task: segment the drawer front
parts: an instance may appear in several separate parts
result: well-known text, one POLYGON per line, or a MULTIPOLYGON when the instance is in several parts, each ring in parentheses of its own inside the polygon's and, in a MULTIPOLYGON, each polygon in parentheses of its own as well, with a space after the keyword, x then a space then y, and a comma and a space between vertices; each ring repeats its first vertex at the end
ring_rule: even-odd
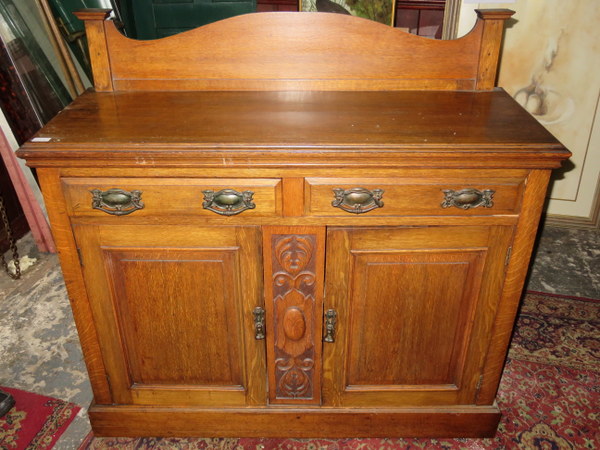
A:
POLYGON ((455 215, 485 215, 518 214, 524 185, 524 178, 465 179, 451 178, 429 178, 423 179, 401 178, 305 178, 305 214, 309 216, 336 216, 361 215, 366 216, 455 215))
POLYGON ((251 216, 281 216, 281 179, 230 179, 166 178, 62 178, 63 190, 68 207, 68 214, 72 216, 88 216, 129 215, 139 217, 180 215, 214 217, 251 216))

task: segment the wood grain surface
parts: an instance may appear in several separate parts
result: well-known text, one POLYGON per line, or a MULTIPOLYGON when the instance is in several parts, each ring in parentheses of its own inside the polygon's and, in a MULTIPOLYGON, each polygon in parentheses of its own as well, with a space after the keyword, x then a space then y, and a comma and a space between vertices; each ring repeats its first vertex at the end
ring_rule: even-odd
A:
POLYGON ((485 352, 479 347, 484 346, 492 326, 491 319, 499 300, 498 272, 501 272, 512 235, 512 227, 442 227, 425 228, 329 228, 328 233, 326 288, 328 294, 324 309, 334 308, 338 313, 338 338, 335 345, 324 345, 324 404, 334 406, 366 407, 371 404, 391 406, 464 404, 474 404, 480 368, 485 352))
POLYGON ((276 408, 272 409, 262 408, 228 409, 214 410, 195 408, 159 408, 92 405, 89 415, 95 432, 102 436, 141 436, 158 435, 168 437, 193 436, 206 437, 262 437, 266 435, 284 438, 292 437, 303 438, 325 437, 333 438, 397 436, 438 438, 461 437, 493 437, 501 415, 496 406, 468 406, 448 408, 408 408, 400 409, 378 408, 276 408), (170 419, 165 427, 165 418, 170 419))
POLYGON ((241 15, 214 23, 183 33, 158 40, 138 41, 125 38, 111 22, 104 21, 101 11, 78 14, 86 23, 92 56, 96 91, 125 90, 380 90, 423 89, 446 90, 469 89, 490 90, 494 85, 504 21, 513 14, 509 10, 480 11, 475 28, 465 37, 455 40, 434 40, 412 35, 382 24, 348 15, 320 13, 268 13, 241 15))
POLYGON ((191 404, 243 406, 259 399, 263 404, 266 381, 263 344, 254 339, 251 311, 263 301, 258 297, 262 270, 258 259, 260 243, 257 227, 213 227, 130 225, 79 225, 74 227, 77 241, 81 249, 82 269, 88 286, 94 323, 99 324, 98 337, 110 382, 113 402, 123 404, 191 404))
POLYGON ((175 167, 198 166, 224 167, 325 165, 335 167, 363 165, 380 168, 404 166, 423 167, 558 167, 558 160, 570 155, 562 145, 505 92, 437 92, 411 91, 407 92, 163 92, 87 93, 79 98, 46 126, 34 140, 25 144, 18 154, 34 165, 115 166, 153 167, 158 165, 175 167))
POLYGON ((321 353, 325 231, 324 227, 273 227, 265 226, 263 230, 265 300, 267 319, 267 361, 270 404, 296 404, 317 405, 321 404, 321 353))

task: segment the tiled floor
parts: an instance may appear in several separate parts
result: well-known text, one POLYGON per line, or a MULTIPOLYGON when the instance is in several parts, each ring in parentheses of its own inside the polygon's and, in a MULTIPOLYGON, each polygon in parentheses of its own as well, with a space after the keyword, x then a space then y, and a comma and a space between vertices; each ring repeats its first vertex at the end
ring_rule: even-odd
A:
MULTIPOLYGON (((28 390, 74 402, 84 407, 88 406, 92 397, 68 301, 58 266, 56 255, 38 254, 30 236, 19 243, 22 255, 26 254, 38 258, 38 262, 24 274, 22 280, 13 281, 0 272, 0 363, 0 384, 28 390)), ((542 234, 537 247, 527 289, 538 291, 600 299, 600 233, 596 231, 574 230, 547 227, 542 234)), ((57 450, 76 449, 90 429, 84 409, 56 445, 57 450)))

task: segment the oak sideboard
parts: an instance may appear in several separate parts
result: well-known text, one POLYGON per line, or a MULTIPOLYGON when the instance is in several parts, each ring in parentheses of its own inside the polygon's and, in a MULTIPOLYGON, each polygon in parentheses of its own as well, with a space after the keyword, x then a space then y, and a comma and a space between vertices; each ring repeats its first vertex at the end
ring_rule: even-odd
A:
POLYGON ((137 41, 122 37, 104 10, 87 10, 77 13, 86 23, 95 87, 79 97, 18 151, 38 171, 94 395, 89 414, 94 432, 100 436, 462 437, 494 435, 501 414, 495 399, 551 172, 571 154, 495 83, 503 25, 511 11, 483 10, 471 34, 453 41, 435 41, 352 16, 318 13, 269 13, 238 16, 159 40, 137 41))

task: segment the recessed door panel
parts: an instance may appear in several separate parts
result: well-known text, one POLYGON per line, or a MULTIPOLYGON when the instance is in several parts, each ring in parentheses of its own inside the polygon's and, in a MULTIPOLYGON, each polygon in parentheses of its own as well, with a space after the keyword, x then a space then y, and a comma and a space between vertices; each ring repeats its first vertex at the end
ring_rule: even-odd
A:
POLYGON ((103 248, 108 271, 108 279, 112 281, 112 296, 115 303, 118 323, 123 332, 132 381, 138 385, 149 384, 165 385, 174 384, 243 386, 240 355, 243 354, 240 336, 237 299, 235 285, 235 254, 238 248, 199 251, 194 249, 119 249, 103 248))
POLYGON ((482 250, 462 251, 446 251, 375 252, 363 251, 352 252, 354 263, 354 285, 350 302, 351 314, 350 321, 348 373, 347 385, 350 389, 357 386, 380 385, 408 386, 413 385, 440 385, 452 387, 457 385, 469 329, 467 325, 472 317, 476 296, 473 291, 479 284, 471 282, 479 279, 486 252, 482 250))

